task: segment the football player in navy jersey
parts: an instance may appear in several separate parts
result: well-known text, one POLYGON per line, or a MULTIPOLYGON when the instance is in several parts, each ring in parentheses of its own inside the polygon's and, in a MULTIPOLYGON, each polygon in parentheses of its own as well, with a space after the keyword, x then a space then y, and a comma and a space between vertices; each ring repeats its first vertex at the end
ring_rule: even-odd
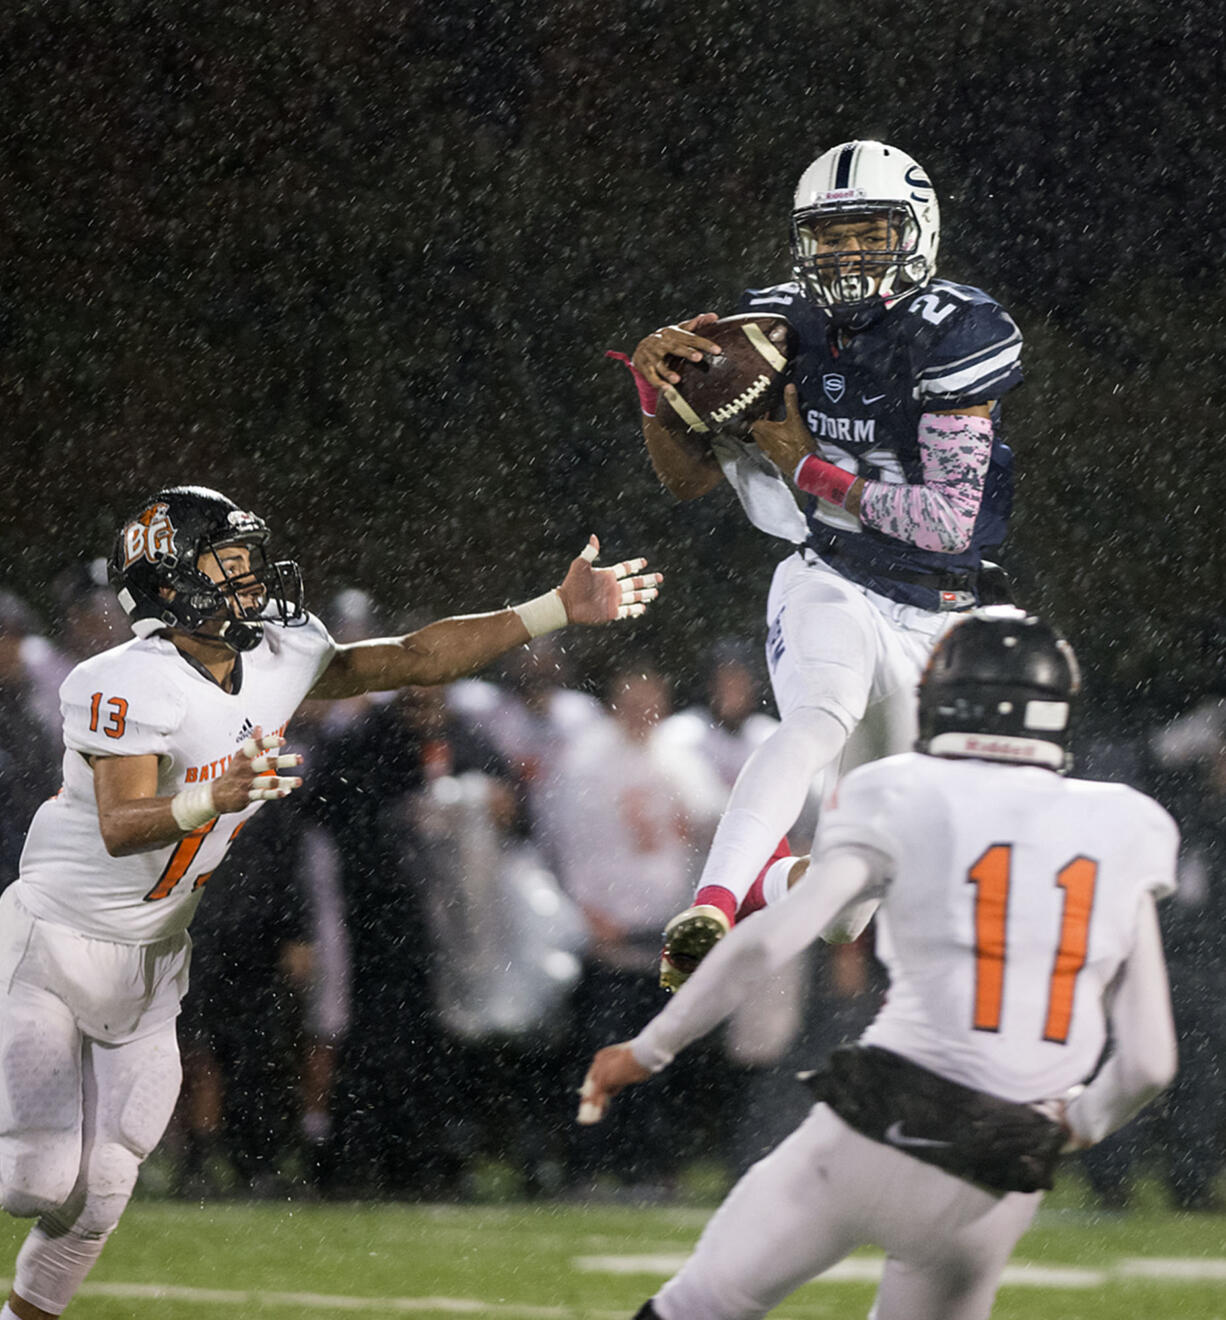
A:
POLYGON ((792 281, 745 291, 735 311, 782 314, 799 336, 783 419, 758 421, 748 441, 718 434, 713 440, 667 429, 654 416, 655 396, 680 380, 666 359, 720 352, 701 332, 718 318, 710 312, 658 330, 638 343, 631 362, 643 407, 642 429, 654 468, 664 485, 681 500, 701 497, 726 477, 755 526, 795 546, 775 571, 768 602, 767 658, 782 724, 745 764, 716 835, 692 906, 668 924, 660 983, 674 989, 731 923, 781 836, 790 828, 816 775, 837 772, 849 737, 871 709, 878 712, 890 752, 906 749, 915 738, 910 699, 931 647, 957 613, 979 604, 982 556, 1004 539, 1012 498, 1011 455, 1000 436, 1000 399, 1021 381, 1021 333, 1007 313, 981 289, 935 278, 939 233, 938 199, 925 171, 900 149, 874 141, 851 141, 819 155, 799 179, 792 218, 792 281))

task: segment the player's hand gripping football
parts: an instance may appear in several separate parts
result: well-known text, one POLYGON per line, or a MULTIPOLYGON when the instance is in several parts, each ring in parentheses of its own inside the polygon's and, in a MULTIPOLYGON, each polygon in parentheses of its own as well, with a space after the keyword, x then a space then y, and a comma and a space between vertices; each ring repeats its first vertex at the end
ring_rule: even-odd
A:
POLYGON ((287 741, 278 735, 263 736, 258 725, 253 735, 241 745, 224 772, 213 784, 212 796, 213 804, 219 813, 243 811, 251 802, 284 798, 303 783, 302 778, 282 776, 280 772, 303 764, 301 754, 275 754, 287 741))
POLYGON ((718 345, 696 332, 720 319, 716 313, 703 313, 691 319, 656 330, 641 340, 635 349, 631 359, 633 368, 658 390, 680 382, 680 376, 665 365, 665 359, 670 356, 685 357, 696 362, 701 361, 705 354, 719 355, 722 351, 718 345))
POLYGON ((587 546, 571 563, 565 578, 557 590, 570 623, 599 624, 642 615, 650 602, 657 597, 662 573, 641 574, 647 562, 641 558, 622 562, 609 568, 594 568, 594 561, 599 553, 599 539, 592 535, 587 546))
POLYGON ((752 426, 751 433, 762 452, 775 463, 786 478, 791 479, 799 463, 807 456, 815 452, 813 438, 800 414, 797 387, 789 383, 784 390, 786 415, 783 421, 760 420, 752 426))
POLYGON ((591 1125, 602 1120, 611 1100, 627 1086, 647 1080, 651 1075, 650 1071, 637 1062, 627 1041, 602 1048, 594 1056, 579 1093, 581 1099, 576 1120, 583 1125, 591 1125))

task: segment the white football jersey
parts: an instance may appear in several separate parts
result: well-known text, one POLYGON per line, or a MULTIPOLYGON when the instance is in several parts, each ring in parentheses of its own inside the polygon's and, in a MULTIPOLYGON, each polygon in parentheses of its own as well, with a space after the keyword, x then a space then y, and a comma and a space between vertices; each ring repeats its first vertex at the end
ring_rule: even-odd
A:
POLYGON ((293 713, 335 655, 335 643, 313 615, 303 626, 285 627, 270 623, 259 646, 239 657, 242 678, 237 691, 228 693, 189 662, 170 640, 157 636, 131 641, 86 660, 71 671, 60 690, 64 727, 63 788, 34 815, 22 856, 18 883, 20 902, 34 915, 94 937, 118 942, 147 943, 187 928, 209 876, 258 804, 213 819, 175 844, 124 857, 112 857, 106 852, 99 827, 90 757, 157 755, 159 796, 172 796, 185 786, 217 778, 257 725, 265 735, 283 733, 293 713))
POLYGON ((886 1004, 862 1038, 965 1085, 1021 1102, 1058 1095, 1092 1074, 1105 1043, 1104 995, 1135 940, 1139 904, 1173 893, 1178 831, 1170 816, 1154 801, 1127 786, 1065 778, 1041 768, 909 754, 865 765, 843 779, 819 829, 814 852, 848 844, 868 846, 889 858, 889 877, 878 918, 878 953, 891 975, 886 1004))

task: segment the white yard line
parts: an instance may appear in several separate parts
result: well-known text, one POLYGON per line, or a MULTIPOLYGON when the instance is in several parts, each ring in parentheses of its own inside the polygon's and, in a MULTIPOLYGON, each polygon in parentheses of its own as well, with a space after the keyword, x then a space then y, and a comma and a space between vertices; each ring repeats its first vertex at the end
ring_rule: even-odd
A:
MULTIPOLYGON (((506 1317, 510 1320, 571 1320, 580 1315, 591 1320, 624 1320, 625 1308, 613 1311, 579 1309, 573 1307, 489 1302, 471 1298, 447 1297, 368 1297, 260 1290, 222 1290, 166 1284, 87 1283, 78 1291, 78 1297, 102 1297, 127 1300, 171 1301, 202 1305, 250 1308, 257 1306, 279 1306, 335 1313, 339 1312, 356 1313, 376 1311, 410 1314, 434 1313, 506 1317)), ((11 1286, 11 1280, 0 1279, 0 1287, 6 1292, 11 1286)))
MULTIPOLYGON (((1002 1275, 1002 1286, 1084 1289, 1100 1287, 1109 1282, 1141 1277, 1175 1283, 1219 1281, 1226 1278, 1226 1258, 1122 1258, 1109 1266, 1099 1269, 1020 1262, 1007 1266, 1002 1275)), ((676 1272, 688 1258, 688 1253, 631 1255, 592 1255, 573 1258, 572 1265, 578 1272, 667 1277, 676 1272)), ((878 1282, 885 1262, 882 1257, 852 1257, 837 1264, 820 1277, 817 1283, 878 1282)))
MULTIPOLYGON (((614 1311, 523 1303, 498 1303, 463 1297, 367 1297, 253 1289, 229 1290, 158 1284, 86 1282, 79 1295, 143 1301, 173 1301, 204 1306, 242 1308, 278 1306, 333 1313, 391 1312, 408 1315, 421 1314, 479 1315, 505 1317, 509 1320, 572 1320, 579 1315, 591 1320, 624 1320, 625 1308, 614 1311)), ((1084 1289, 1140 1278, 1176 1285, 1226 1281, 1226 1258, 1128 1257, 1100 1269, 1018 1263, 1004 1269, 1002 1286, 1084 1289)), ((570 1261, 578 1272, 668 1277, 688 1259, 686 1253, 582 1256, 570 1261)), ((821 1277, 819 1283, 876 1283, 880 1278, 884 1262, 881 1257, 854 1257, 838 1264, 821 1277)), ((7 1291, 12 1280, 0 1279, 0 1290, 7 1291)))

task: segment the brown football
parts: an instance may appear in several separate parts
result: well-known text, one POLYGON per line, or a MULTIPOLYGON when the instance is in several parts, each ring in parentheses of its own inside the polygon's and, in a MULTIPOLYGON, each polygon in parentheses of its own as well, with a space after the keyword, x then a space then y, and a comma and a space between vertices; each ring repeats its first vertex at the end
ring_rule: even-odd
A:
POLYGON ((722 319, 695 333, 718 344, 723 351, 719 356, 705 355, 700 362, 670 356, 666 365, 680 376, 679 384, 662 389, 656 416, 668 429, 704 434, 728 432, 744 438, 753 422, 768 414, 781 397, 786 370, 795 351, 796 333, 785 317, 773 314, 743 314, 722 319))

